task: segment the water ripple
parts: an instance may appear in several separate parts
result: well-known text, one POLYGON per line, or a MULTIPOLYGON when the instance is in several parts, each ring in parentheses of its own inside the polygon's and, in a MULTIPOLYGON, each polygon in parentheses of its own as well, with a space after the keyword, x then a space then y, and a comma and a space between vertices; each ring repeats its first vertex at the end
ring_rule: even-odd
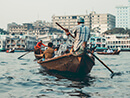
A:
POLYGON ((1 98, 63 98, 90 98, 88 97, 97 98, 129 98, 130 94, 129 92, 130 86, 130 75, 129 66, 130 62, 129 58, 130 52, 125 52, 120 55, 116 56, 105 56, 97 55, 102 61, 116 73, 120 72, 121 75, 115 76, 111 79, 110 76, 111 72, 104 67, 99 61, 95 60, 96 64, 93 68, 89 76, 86 76, 86 78, 81 80, 75 80, 67 79, 63 77, 50 74, 48 74, 45 70, 41 70, 38 63, 32 60, 34 60, 35 59, 33 53, 30 53, 20 59, 17 59, 18 55, 22 54, 24 53, 15 53, 11 54, 3 53, 2 51, 1 55, 4 55, 4 57, 0 56, 1 61, 0 62, 0 92, 1 98))

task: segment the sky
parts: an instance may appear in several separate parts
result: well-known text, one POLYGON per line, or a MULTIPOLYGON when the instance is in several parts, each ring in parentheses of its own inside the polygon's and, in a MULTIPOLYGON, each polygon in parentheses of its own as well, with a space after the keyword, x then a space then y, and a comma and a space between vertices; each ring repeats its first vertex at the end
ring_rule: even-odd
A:
POLYGON ((52 21, 52 17, 53 15, 57 16, 62 15, 85 15, 87 11, 88 15, 91 11, 96 11, 97 14, 108 13, 115 15, 116 15, 116 8, 114 7, 121 5, 128 5, 128 0, 0 0, 0 28, 1 28, 5 30, 7 29, 7 24, 10 23, 15 22, 18 24, 27 23, 31 23, 36 21, 37 20, 47 21, 50 22, 52 21))

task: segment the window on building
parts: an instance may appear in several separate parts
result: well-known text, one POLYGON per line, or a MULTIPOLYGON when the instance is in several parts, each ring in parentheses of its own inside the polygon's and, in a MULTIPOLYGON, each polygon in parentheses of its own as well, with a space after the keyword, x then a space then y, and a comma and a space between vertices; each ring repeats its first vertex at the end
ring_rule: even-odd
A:
POLYGON ((101 39, 97 39, 97 42, 101 42, 101 39))
POLYGON ((101 45, 99 44, 97 44, 97 47, 101 47, 101 45))
POLYGON ((77 19, 77 16, 72 16, 72 19, 77 19))
POLYGON ((104 43, 102 46, 103 47, 105 47, 104 43))
POLYGON ((102 38, 103 42, 107 41, 104 39, 103 39, 102 38))

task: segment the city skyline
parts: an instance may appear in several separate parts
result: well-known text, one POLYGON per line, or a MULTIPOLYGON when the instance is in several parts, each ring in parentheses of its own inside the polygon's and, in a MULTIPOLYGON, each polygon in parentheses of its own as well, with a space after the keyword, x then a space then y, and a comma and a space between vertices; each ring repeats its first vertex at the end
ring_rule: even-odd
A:
POLYGON ((3 30, 7 29, 7 24, 13 22, 15 22, 19 24, 25 23, 29 23, 33 22, 37 20, 43 20, 50 22, 52 21, 52 18, 50 18, 54 15, 79 15, 77 14, 83 15, 92 11, 96 11, 98 13, 108 13, 112 14, 116 16, 116 8, 114 7, 121 5, 128 5, 128 0, 108 0, 110 1, 102 0, 82 0, 78 1, 72 0, 68 0, 64 1, 58 0, 51 1, 51 0, 46 1, 44 0, 20 0, 22 1, 14 0, 1 0, 0 3, 1 3, 0 10, 1 13, 0 18, 0 28, 5 29, 3 30))

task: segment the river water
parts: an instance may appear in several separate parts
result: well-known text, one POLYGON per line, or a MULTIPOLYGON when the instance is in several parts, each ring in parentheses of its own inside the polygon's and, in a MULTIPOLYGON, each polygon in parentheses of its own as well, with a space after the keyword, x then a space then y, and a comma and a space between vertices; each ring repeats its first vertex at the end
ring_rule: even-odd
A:
POLYGON ((82 81, 77 81, 66 79, 62 79, 55 76, 50 75, 45 72, 43 73, 40 72, 40 67, 34 59, 35 59, 33 53, 30 53, 20 59, 16 59, 23 54, 24 54, 24 52, 10 53, 0 52, 0 98, 87 98, 91 97, 92 98, 130 98, 130 52, 121 52, 120 55, 99 55, 95 53, 96 57, 97 56, 108 66, 115 72, 119 72, 122 74, 119 76, 114 76, 111 80, 110 76, 111 72, 108 71, 99 61, 95 60, 96 62, 94 63, 96 63, 92 70, 90 74, 89 80, 88 82, 82 81))

